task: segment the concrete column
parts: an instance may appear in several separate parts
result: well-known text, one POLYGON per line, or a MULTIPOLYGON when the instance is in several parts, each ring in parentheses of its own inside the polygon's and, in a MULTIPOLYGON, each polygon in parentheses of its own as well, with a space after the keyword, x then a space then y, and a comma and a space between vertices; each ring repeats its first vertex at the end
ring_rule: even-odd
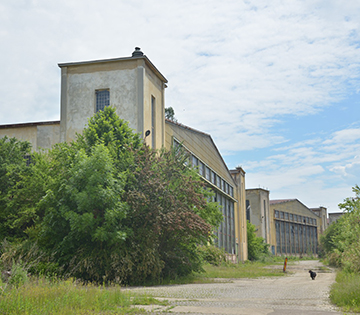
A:
POLYGON ((229 171, 234 178, 237 185, 236 188, 236 199, 237 199, 235 215, 235 222, 236 238, 238 242, 238 260, 243 262, 248 260, 248 247, 247 236, 246 213, 246 204, 245 181, 245 172, 240 166, 234 170, 229 171))
POLYGON ((60 94, 61 99, 60 104, 61 102, 60 119, 60 142, 65 142, 66 140, 67 120, 67 73, 67 67, 62 67, 61 70, 61 96, 60 94))
POLYGON ((138 65, 137 72, 137 109, 138 115, 137 120, 137 125, 136 132, 141 134, 142 137, 144 137, 144 131, 145 133, 144 126, 144 87, 145 69, 143 65, 141 64, 142 65, 138 65))

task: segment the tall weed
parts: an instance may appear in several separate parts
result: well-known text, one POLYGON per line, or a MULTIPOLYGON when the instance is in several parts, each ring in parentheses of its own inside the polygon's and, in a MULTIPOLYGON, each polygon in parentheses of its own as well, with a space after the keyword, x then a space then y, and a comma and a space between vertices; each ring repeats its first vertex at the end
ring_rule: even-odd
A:
POLYGON ((360 273, 351 273, 344 271, 340 271, 336 277, 336 282, 332 285, 330 293, 330 299, 333 303, 342 308, 346 311, 356 312, 360 312, 360 273))
POLYGON ((9 279, 8 280, 8 284, 11 286, 18 287, 22 285, 23 285, 29 281, 28 274, 27 276, 27 271, 21 263, 22 262, 16 263, 14 261, 11 270, 11 275, 9 279))
POLYGON ((70 280, 66 281, 50 282, 44 279, 30 282, 17 288, 7 289, 1 294, 0 305, 1 314, 16 315, 20 314, 35 315, 45 315, 49 314, 56 315, 95 314, 138 314, 142 311, 132 308, 133 305, 160 304, 164 304, 149 296, 135 295, 130 292, 125 292, 121 290, 120 286, 107 287, 89 285, 85 286, 75 283, 70 280))

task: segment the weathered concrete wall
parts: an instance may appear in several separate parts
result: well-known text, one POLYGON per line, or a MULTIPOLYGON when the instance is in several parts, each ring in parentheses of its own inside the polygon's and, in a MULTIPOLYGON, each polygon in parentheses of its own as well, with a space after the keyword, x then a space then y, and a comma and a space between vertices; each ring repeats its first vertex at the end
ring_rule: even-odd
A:
POLYGON ((33 150, 44 149, 50 149, 52 146, 60 141, 60 122, 40 122, 38 123, 30 123, 20 124, 4 125, 0 127, 0 138, 6 136, 10 138, 14 137, 20 140, 30 141, 33 150))
POLYGON ((39 125, 37 128, 37 148, 49 149, 54 145, 60 142, 60 123, 52 125, 39 125))
POLYGON ((164 146, 165 130, 164 122, 165 118, 164 92, 166 79, 161 76, 147 58, 128 58, 112 60, 104 60, 80 63, 59 65, 62 69, 61 100, 61 141, 72 141, 77 133, 81 133, 88 121, 96 112, 96 90, 110 90, 110 106, 114 106, 119 117, 129 122, 129 126, 143 137, 146 131, 150 129, 151 133, 146 142, 158 149, 164 146), (152 97, 155 101, 154 121, 152 115, 152 97))
POLYGON ((147 130, 151 130, 152 134, 146 139, 147 144, 158 149, 159 149, 165 145, 165 110, 164 89, 164 85, 162 81, 147 67, 145 67, 144 88, 144 108, 143 117, 145 117, 144 122, 143 133, 147 130), (152 129, 152 110, 151 105, 153 96, 155 99, 155 127, 156 128, 152 129), (154 140, 154 144, 152 140, 154 140))
POLYGON ((67 74, 62 76, 62 80, 67 81, 62 86, 62 90, 61 113, 61 126, 61 141, 71 141, 75 138, 76 133, 81 133, 87 123, 89 118, 95 114, 96 99, 95 90, 110 89, 110 105, 115 107, 119 117, 128 121, 131 128, 138 130, 138 118, 137 81, 136 62, 127 64, 128 68, 122 67, 121 68, 114 66, 114 69, 110 70, 108 65, 100 72, 98 65, 86 65, 82 66, 62 68, 62 72, 67 74))
POLYGON ((237 184, 236 187, 236 192, 235 197, 238 201, 236 205, 237 206, 235 214, 236 231, 236 235, 238 239, 238 243, 239 259, 240 261, 244 261, 248 260, 248 242, 247 238, 246 209, 246 201, 245 178, 245 172, 240 166, 234 170, 230 171, 232 176, 237 184))
POLYGON ((250 204, 250 223, 254 224, 257 230, 257 236, 264 238, 267 243, 270 241, 270 220, 269 197, 269 191, 260 188, 258 189, 246 189, 246 200, 248 200, 250 204))
POLYGON ((25 140, 30 142, 33 148, 37 148, 37 127, 35 126, 24 127, 26 126, 22 127, 14 128, 4 128, 0 129, 0 138, 2 138, 5 136, 12 138, 14 137, 20 140, 25 140))
POLYGON ((322 233, 326 230, 328 226, 327 217, 327 208, 321 206, 318 208, 310 208, 310 210, 316 214, 319 218, 320 221, 319 230, 320 228, 319 232, 322 233))

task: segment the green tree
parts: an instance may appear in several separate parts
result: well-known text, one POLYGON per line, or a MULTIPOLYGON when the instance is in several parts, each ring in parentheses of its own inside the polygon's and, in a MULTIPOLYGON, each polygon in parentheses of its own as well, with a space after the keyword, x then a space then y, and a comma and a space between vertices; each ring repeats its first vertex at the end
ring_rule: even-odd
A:
POLYGON ((247 223, 247 230, 248 252, 248 259, 251 260, 259 260, 262 256, 267 255, 269 255, 269 244, 265 243, 265 240, 261 237, 257 237, 255 229, 256 231, 255 225, 251 224, 248 220, 247 223))
POLYGON ((184 275, 201 268, 197 245, 207 241, 213 227, 223 219, 216 203, 207 202, 210 193, 204 187, 198 175, 184 164, 186 156, 176 151, 168 152, 164 151, 158 152, 144 145, 139 136, 133 133, 126 123, 117 117, 113 108, 107 108, 90 119, 87 127, 75 142, 58 144, 48 154, 49 163, 47 175, 50 179, 47 186, 46 194, 38 204, 38 213, 44 213, 42 221, 29 233, 30 237, 38 242, 41 250, 45 250, 54 263, 62 268, 62 274, 79 278, 85 281, 116 281, 128 284, 158 281, 165 277, 173 277, 184 275))
MULTIPOLYGON (((81 150, 67 158, 71 161, 67 169, 60 172, 61 176, 47 192, 45 197, 41 201, 41 206, 47 209, 38 237, 41 247, 53 253, 57 263, 64 268, 65 272, 84 280, 101 281, 109 277, 110 266, 108 260, 98 259, 111 255, 111 251, 121 247, 126 236, 126 229, 122 223, 127 211, 127 206, 121 199, 124 184, 124 180, 114 169, 114 164, 108 149, 102 144, 95 144, 89 154, 81 150)), ((61 150, 57 150, 54 157, 58 159, 59 164, 64 165, 68 164, 60 154, 61 150)), ((64 147, 70 151, 74 149, 65 144, 57 148, 64 147)))
POLYGON ((330 262, 350 272, 360 272, 360 248, 359 244, 360 234, 360 189, 358 185, 352 188, 356 197, 350 197, 345 199, 344 202, 339 204, 339 208, 345 212, 337 222, 330 225, 329 227, 321 237, 320 241, 330 262))
POLYGON ((116 164, 116 168, 120 171, 126 170, 129 164, 132 163, 133 158, 131 148, 136 149, 142 147, 142 141, 139 135, 135 133, 129 126, 127 121, 120 119, 116 113, 114 108, 109 106, 104 108, 104 110, 97 112, 94 116, 90 118, 87 127, 84 129, 82 134, 77 134, 77 140, 72 144, 85 150, 89 154, 91 154, 92 146, 102 143, 108 148, 109 152, 116 164))
POLYGON ((145 280, 149 277, 153 279, 182 276, 201 269, 201 257, 197 249, 197 245, 207 243, 213 230, 223 219, 217 203, 208 202, 209 193, 197 173, 185 165, 187 157, 181 150, 165 151, 156 152, 146 147, 143 151, 135 155, 135 161, 131 179, 125 195, 131 211, 126 219, 127 224, 132 230, 134 234, 127 242, 128 246, 133 248, 132 254, 138 261, 138 265, 146 267, 134 273, 132 281, 139 279, 145 280), (135 248, 131 247, 132 242, 140 245, 135 248), (150 262, 154 263, 152 268, 150 262))
POLYGON ((177 122, 177 119, 175 117, 175 112, 173 108, 171 107, 167 107, 169 108, 165 108, 165 118, 175 122, 177 122))
POLYGON ((17 228, 13 223, 17 219, 18 215, 16 207, 14 207, 14 195, 18 189, 22 189, 19 183, 20 179, 31 172, 31 168, 27 167, 27 162, 25 157, 30 155, 31 149, 30 142, 18 140, 15 138, 8 138, 6 136, 0 139, 0 241, 5 238, 12 239, 23 236, 22 230, 17 228))

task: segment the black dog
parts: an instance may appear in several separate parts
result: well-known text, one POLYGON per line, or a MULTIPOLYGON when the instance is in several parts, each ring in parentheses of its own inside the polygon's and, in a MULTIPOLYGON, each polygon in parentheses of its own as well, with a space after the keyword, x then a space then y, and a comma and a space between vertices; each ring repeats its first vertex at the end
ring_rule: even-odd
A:
POLYGON ((312 279, 313 280, 315 280, 316 274, 316 272, 314 272, 311 270, 309 270, 310 276, 312 279))

